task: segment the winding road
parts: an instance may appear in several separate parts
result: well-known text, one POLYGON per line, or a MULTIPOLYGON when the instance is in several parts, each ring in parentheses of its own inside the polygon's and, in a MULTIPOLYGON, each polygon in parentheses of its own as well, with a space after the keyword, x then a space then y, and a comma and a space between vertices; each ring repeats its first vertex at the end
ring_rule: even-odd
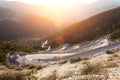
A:
MULTIPOLYGON (((116 48, 119 48, 120 46, 120 42, 116 43, 106 46, 92 50, 85 52, 82 53, 80 52, 74 55, 66 56, 68 57, 63 57, 63 60, 69 61, 70 59, 78 57, 87 57, 92 55, 97 54, 101 52, 102 52, 116 48)), ((59 61, 60 61, 60 58, 55 58, 57 59, 41 59, 41 61, 46 62, 59 61)))
MULTIPOLYGON (((120 42, 119 42, 106 46, 91 50, 90 50, 83 52, 82 52, 79 50, 74 54, 62 57, 63 60, 69 61, 71 59, 79 57, 86 57, 91 56, 95 54, 97 54, 101 52, 102 52, 116 48, 119 48, 120 46, 120 42)), ((13 57, 12 59, 11 60, 15 63, 16 61, 18 65, 21 65, 25 63, 23 62, 28 63, 30 62, 31 63, 37 64, 42 63, 46 63, 44 64, 49 63, 54 63, 55 62, 56 63, 60 61, 62 59, 59 57, 60 58, 56 57, 58 58, 48 59, 50 58, 46 59, 37 59, 36 57, 30 61, 28 61, 28 60, 32 58, 28 58, 28 59, 27 61, 26 58, 25 59, 26 55, 23 55, 19 57, 19 58, 23 58, 21 60, 23 61, 21 62, 17 61, 17 58, 15 58, 14 57, 16 57, 16 55, 14 56, 10 56, 13 57)), ((30 54, 32 55, 36 55, 40 56, 42 54, 30 54)), ((68 54, 64 52, 63 53, 61 51, 61 56, 62 54, 68 54)), ((59 55, 60 55, 60 54, 56 54, 59 55)), ((59 51, 58 53, 60 53, 59 51)), ((27 55, 29 55, 28 53, 27 55)))

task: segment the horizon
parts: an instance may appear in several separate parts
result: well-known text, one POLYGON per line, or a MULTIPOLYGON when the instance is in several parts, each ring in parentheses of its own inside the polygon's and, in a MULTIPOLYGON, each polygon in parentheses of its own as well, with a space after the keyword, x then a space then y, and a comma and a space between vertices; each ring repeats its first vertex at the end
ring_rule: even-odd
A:
POLYGON ((83 0, 85 1, 81 0, 64 0, 66 1, 62 0, 43 0, 45 1, 41 0, 2 0, 5 1, 15 1, 22 2, 30 4, 39 5, 49 6, 50 5, 63 5, 74 4, 78 3, 76 4, 90 4, 95 2, 99 0, 83 0))
POLYGON ((69 20, 70 16, 74 15, 74 13, 72 12, 76 11, 77 6, 82 6, 91 4, 99 0, 4 0, 7 1, 16 1, 25 3, 33 5, 36 5, 38 9, 37 13, 39 13, 37 14, 41 13, 39 14, 44 13, 42 14, 49 18, 50 17, 55 23, 56 27, 61 27, 63 26, 65 21, 68 20, 69 20), (42 5, 42 10, 41 8, 42 5), (71 14, 68 14, 69 13, 71 14))
MULTIPOLYGON (((64 0, 66 1, 60 0, 43 0, 45 1, 41 0, 2 0, 0 1, 5 1, 9 3, 10 1, 10 4, 15 1, 15 3, 19 3, 17 7, 12 4, 14 6, 10 9, 20 11, 30 14, 32 13, 32 14, 44 17, 49 19, 53 21, 55 26, 58 27, 62 27, 67 26, 80 21, 92 16, 93 16, 100 13, 104 11, 106 11, 110 9, 115 8, 115 7, 113 6, 119 4, 119 1, 117 0, 114 1, 110 0, 110 2, 109 2, 107 2, 103 0, 75 0, 76 1, 72 0, 64 0), (104 8, 101 7, 104 5, 104 8), (22 7, 20 9, 19 5, 20 6, 22 7), (21 4, 22 4, 24 5, 21 6, 21 4), (110 3, 110 7, 109 4, 109 3, 110 3), (115 4, 114 3, 115 1, 115 4), (114 7, 111 7, 112 6, 114 7), (95 10, 92 10, 93 9, 95 10)), ((8 7, 10 7, 9 4, 8 7)))

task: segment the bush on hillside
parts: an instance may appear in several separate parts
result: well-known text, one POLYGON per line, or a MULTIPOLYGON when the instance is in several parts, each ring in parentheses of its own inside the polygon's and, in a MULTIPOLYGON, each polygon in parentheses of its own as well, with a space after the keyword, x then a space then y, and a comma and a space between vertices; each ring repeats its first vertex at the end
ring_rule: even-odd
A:
POLYGON ((36 51, 26 46, 15 43, 11 42, 0 41, 0 64, 7 64, 8 62, 7 58, 9 57, 6 55, 11 54, 12 54, 16 52, 26 52, 30 53, 34 51, 36 51))
POLYGON ((116 30, 111 34, 111 40, 116 40, 120 38, 120 28, 116 30))

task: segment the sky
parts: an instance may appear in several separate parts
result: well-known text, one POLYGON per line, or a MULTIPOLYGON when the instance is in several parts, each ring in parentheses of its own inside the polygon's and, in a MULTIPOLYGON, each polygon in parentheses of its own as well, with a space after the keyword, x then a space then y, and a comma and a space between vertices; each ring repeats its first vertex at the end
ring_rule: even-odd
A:
POLYGON ((89 18, 87 17, 92 16, 94 15, 99 13, 97 12, 101 12, 106 10, 109 9, 110 6, 118 5, 120 5, 116 3, 119 3, 120 0, 0 0, 1 1, 17 1, 31 4, 35 5, 34 11, 31 12, 35 12, 35 13, 40 15, 41 17, 41 15, 51 19, 51 20, 55 21, 55 25, 59 27, 61 26, 65 26, 63 25, 66 24, 77 22, 84 19, 89 18), (99 6, 99 2, 97 1, 101 1, 100 5, 99 6), (103 5, 104 3, 104 7, 103 5), (95 3, 97 4, 94 4, 95 3))
POLYGON ((46 5, 50 5, 57 4, 57 5, 62 4, 68 4, 79 3, 83 4, 83 3, 87 4, 92 3, 98 0, 5 0, 8 1, 18 1, 27 3, 34 4, 46 5))
POLYGON ((64 23, 65 21, 70 19, 70 16, 72 16, 74 11, 75 12, 77 11, 75 11, 77 7, 78 9, 78 5, 80 7, 82 5, 86 5, 91 4, 99 0, 4 0, 7 1, 18 1, 31 4, 37 5, 44 6, 42 10, 41 9, 37 11, 40 13, 48 17, 49 17, 55 21, 55 25, 58 26, 58 27, 63 25, 63 21, 64 23))

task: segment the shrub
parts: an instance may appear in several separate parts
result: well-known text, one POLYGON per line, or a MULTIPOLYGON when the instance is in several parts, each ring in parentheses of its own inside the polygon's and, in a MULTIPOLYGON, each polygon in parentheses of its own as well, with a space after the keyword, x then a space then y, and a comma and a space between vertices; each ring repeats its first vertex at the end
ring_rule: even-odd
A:
POLYGON ((114 40, 112 41, 119 39, 120 37, 120 28, 116 30, 112 33, 110 38, 112 39, 110 40, 114 40))
POLYGON ((63 60, 58 63, 60 64, 64 64, 68 62, 64 60, 63 60))
POLYGON ((82 59, 78 57, 79 58, 74 58, 70 60, 70 64, 71 63, 77 62, 82 60, 82 59))
POLYGON ((8 65, 8 58, 7 54, 13 54, 15 52, 26 52, 31 53, 29 52, 34 52, 35 50, 31 48, 24 45, 19 44, 14 42, 10 42, 0 41, 0 64, 6 65, 7 63, 8 65))
POLYGON ((29 67, 29 69, 37 69, 38 70, 44 68, 45 66, 41 64, 28 64, 24 66, 29 67))
POLYGON ((107 54, 111 54, 115 53, 111 50, 106 51, 107 54))
POLYGON ((7 57, 5 53, 0 53, 0 63, 6 65, 7 63, 7 57))
POLYGON ((89 57, 82 57, 84 58, 80 58, 83 60, 89 60, 89 57))

